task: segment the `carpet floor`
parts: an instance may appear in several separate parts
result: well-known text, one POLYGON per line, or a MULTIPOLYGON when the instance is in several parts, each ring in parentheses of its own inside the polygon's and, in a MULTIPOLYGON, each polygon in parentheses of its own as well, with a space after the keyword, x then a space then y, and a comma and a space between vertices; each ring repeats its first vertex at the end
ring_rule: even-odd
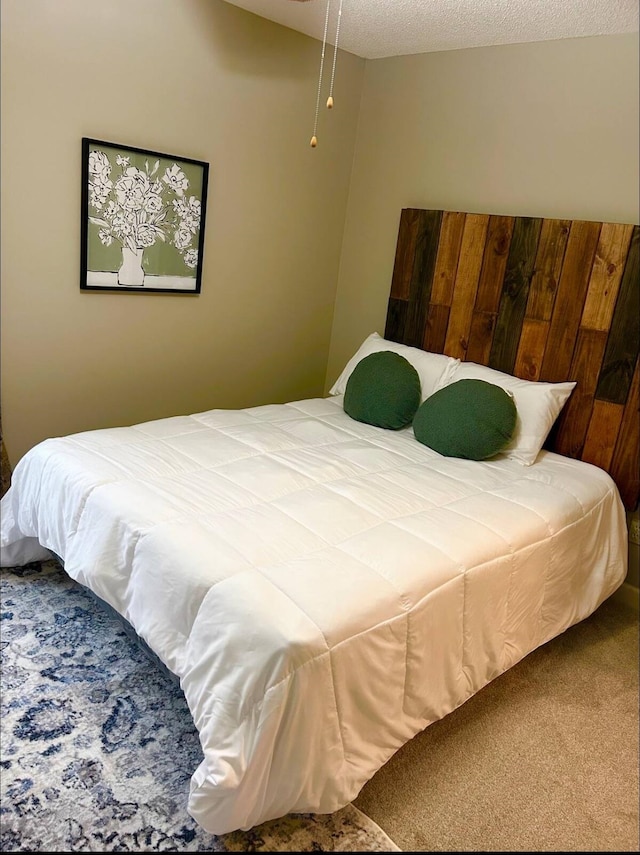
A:
POLYGON ((399 750, 363 789, 353 803, 382 826, 403 851, 524 851, 625 851, 639 852, 639 694, 638 611, 610 597, 594 614, 527 656, 446 717, 434 723, 399 750))

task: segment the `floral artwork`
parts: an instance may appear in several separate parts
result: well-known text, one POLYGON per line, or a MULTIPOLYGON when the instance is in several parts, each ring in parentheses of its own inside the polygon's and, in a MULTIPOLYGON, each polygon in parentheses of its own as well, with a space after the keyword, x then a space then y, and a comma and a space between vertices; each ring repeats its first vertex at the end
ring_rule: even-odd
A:
POLYGON ((83 138, 83 219, 81 288, 90 290, 181 291, 200 292, 208 163, 83 138))

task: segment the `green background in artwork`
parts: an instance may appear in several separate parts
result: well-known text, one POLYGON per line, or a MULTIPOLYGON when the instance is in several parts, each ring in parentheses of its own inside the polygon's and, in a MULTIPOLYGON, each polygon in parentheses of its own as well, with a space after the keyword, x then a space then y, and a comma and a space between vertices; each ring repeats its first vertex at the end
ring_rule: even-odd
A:
MULTIPOLYGON (((184 197, 194 196, 202 202, 202 185, 203 169, 196 164, 187 163, 177 158, 172 159, 144 153, 134 152, 129 149, 100 145, 90 145, 90 151, 103 151, 112 165, 111 181, 120 176, 122 169, 116 163, 117 154, 129 159, 129 165, 144 171, 147 160, 151 170, 157 159, 161 162, 155 177, 161 177, 167 168, 171 168, 175 163, 183 171, 189 183, 184 197)), ((154 245, 145 249, 142 262, 143 270, 150 275, 181 276, 195 278, 197 269, 188 267, 184 262, 181 254, 168 240, 164 242, 158 239, 154 245)), ((100 227, 88 221, 87 246, 87 269, 96 272, 117 272, 122 262, 122 246, 115 238, 110 246, 103 245, 98 235, 100 227)), ((87 215, 99 218, 102 213, 89 206, 87 215)), ((199 249, 199 229, 191 243, 192 248, 199 249)))

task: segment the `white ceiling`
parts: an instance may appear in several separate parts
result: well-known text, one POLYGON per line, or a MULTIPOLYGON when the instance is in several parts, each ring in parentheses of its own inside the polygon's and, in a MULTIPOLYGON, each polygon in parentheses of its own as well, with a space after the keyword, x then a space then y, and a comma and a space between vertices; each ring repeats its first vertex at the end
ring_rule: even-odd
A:
MULTIPOLYGON (((633 32, 638 32, 639 0, 343 0, 339 40, 340 47, 361 57, 371 59, 400 55, 483 46, 633 32)), ((232 4, 320 40, 323 35, 328 0, 226 0, 232 4)), ((331 7, 327 40, 334 45, 339 0, 330 0, 331 7)))

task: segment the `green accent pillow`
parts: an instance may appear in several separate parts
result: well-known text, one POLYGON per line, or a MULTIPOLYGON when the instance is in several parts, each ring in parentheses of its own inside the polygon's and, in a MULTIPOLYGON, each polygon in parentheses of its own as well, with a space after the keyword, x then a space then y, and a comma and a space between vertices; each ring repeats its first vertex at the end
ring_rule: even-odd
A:
POLYGON ((513 398, 502 388, 482 380, 464 379, 443 387, 424 401, 414 417, 413 426, 416 439, 444 456, 478 460, 490 458, 507 446, 513 436, 516 424, 517 412, 513 398))
POLYGON ((344 411, 355 420, 391 430, 398 430, 410 424, 420 404, 421 396, 421 384, 417 371, 406 358, 392 351, 381 351, 372 353, 361 360, 356 366, 348 379, 343 403, 344 411))

